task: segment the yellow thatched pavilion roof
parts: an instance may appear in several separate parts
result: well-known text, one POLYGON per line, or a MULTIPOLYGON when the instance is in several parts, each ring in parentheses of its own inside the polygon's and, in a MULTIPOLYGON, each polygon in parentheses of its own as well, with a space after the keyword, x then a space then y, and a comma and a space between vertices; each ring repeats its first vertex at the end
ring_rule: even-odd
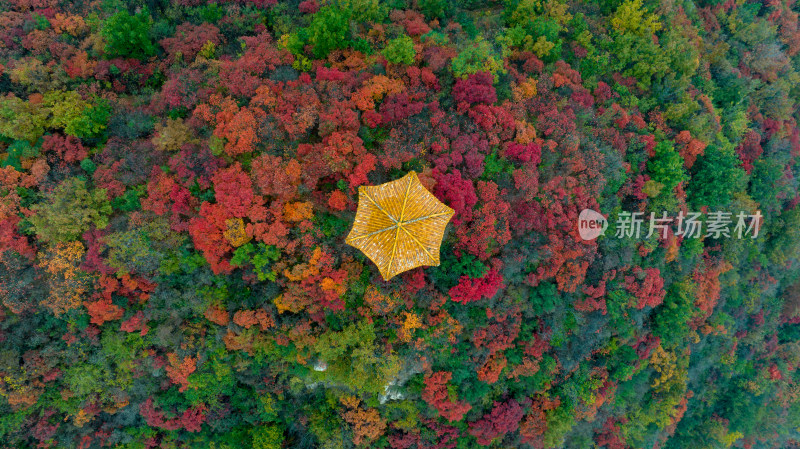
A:
POLYGON ((454 214, 454 210, 442 203, 421 184, 415 172, 411 171, 402 178, 375 186, 359 186, 359 202, 353 227, 346 239, 346 243, 360 250, 376 264, 383 278, 387 281, 398 274, 419 266, 438 266, 440 262, 439 255, 440 244, 447 224, 454 214))

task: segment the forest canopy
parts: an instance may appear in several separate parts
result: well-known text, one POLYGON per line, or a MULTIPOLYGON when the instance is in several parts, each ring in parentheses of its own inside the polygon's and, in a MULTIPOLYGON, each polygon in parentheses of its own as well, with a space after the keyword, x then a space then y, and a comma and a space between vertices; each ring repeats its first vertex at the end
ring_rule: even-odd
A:
POLYGON ((93 0, 0 0, 0 448, 343 448, 428 449, 505 448, 799 448, 800 440, 800 7, 794 0, 93 0), (412 268, 386 281, 365 254, 345 243, 359 205, 359 188, 395 181, 414 171, 421 185, 455 214, 444 229, 437 265, 412 268), (602 235, 585 238, 578 220, 584 210, 592 211, 602 235))

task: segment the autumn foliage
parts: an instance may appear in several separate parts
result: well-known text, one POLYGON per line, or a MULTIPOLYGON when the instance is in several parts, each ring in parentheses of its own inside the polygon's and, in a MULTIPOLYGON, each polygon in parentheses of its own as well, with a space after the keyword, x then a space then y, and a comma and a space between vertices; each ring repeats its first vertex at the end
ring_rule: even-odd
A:
POLYGON ((797 448, 800 383, 800 109, 800 3, 791 0, 735 1, 420 0, 416 2, 336 0, 171 0, 156 2, 7 0, 0 13, 0 446, 19 448, 437 448, 797 448), (384 280, 372 260, 344 242, 371 187, 401 179, 412 171, 433 196, 455 212, 436 246, 397 234, 426 226, 423 220, 398 225, 389 216, 420 214, 417 202, 366 217, 378 224, 360 248, 385 247, 401 259, 417 253, 429 263, 384 280), (584 210, 598 211, 608 222, 604 235, 586 240, 577 223, 584 210), (625 211, 642 218, 640 236, 624 235, 619 218, 625 211), (730 213, 729 235, 712 235, 713 215, 730 213), (699 235, 688 235, 676 219, 698 213, 699 235), (649 236, 651 216, 674 219, 649 236))
POLYGON ((425 378, 425 387, 422 394, 422 398, 432 407, 436 409, 441 416, 449 421, 457 421, 461 420, 462 416, 472 408, 469 404, 450 397, 448 383, 452 377, 451 373, 443 371, 438 371, 425 378))

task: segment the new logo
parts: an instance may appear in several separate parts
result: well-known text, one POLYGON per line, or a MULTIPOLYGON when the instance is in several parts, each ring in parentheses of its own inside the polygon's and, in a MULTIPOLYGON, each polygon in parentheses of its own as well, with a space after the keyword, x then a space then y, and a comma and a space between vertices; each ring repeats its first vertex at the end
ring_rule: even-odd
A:
POLYGON ((608 223, 605 217, 600 213, 590 209, 585 209, 580 212, 578 223, 578 229, 580 237, 584 240, 592 240, 604 234, 608 226, 608 223))

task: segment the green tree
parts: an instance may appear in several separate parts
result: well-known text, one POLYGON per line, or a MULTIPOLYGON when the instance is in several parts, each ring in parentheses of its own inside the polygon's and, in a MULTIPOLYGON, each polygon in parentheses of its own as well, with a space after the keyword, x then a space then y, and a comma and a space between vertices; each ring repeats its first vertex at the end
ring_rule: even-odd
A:
POLYGON ((496 81, 499 73, 504 72, 502 63, 488 42, 481 38, 478 39, 459 52, 459 54, 452 60, 451 67, 454 75, 459 78, 465 78, 469 75, 481 71, 485 71, 493 74, 496 81))
POLYGON ((612 64, 608 67, 613 71, 619 71, 626 75, 635 77, 641 87, 650 87, 654 77, 658 79, 671 72, 669 55, 652 39, 652 35, 663 27, 655 14, 648 14, 642 6, 642 0, 628 0, 622 4, 610 18, 610 22, 612 30, 604 45, 613 57, 612 64))
POLYGON ((688 192, 691 203, 697 208, 704 205, 714 208, 728 204, 731 200, 734 193, 743 190, 747 181, 746 172, 739 166, 740 162, 733 149, 723 149, 716 146, 709 146, 705 151, 704 155, 699 156, 692 168, 692 179, 689 185, 688 192))
POLYGON ((47 120, 48 112, 38 104, 32 104, 11 94, 0 97, 0 134, 10 139, 27 141, 32 144, 38 140, 44 133, 47 120))
POLYGON ((147 220, 144 224, 135 226, 126 231, 113 233, 104 238, 105 243, 109 246, 108 265, 124 273, 151 274, 158 270, 162 262, 170 252, 170 248, 180 247, 183 237, 179 234, 172 232, 168 220, 162 217, 156 217, 155 219, 147 220))
POLYGON ((383 393, 385 387, 398 373, 400 369, 400 359, 394 354, 381 353, 377 344, 374 324, 363 321, 361 323, 348 325, 341 331, 328 331, 320 336, 314 346, 315 351, 320 360, 324 361, 328 366, 326 370, 315 374, 325 380, 345 385, 357 391, 375 395, 383 393))
POLYGON ((631 33, 641 36, 649 36, 661 29, 662 26, 655 14, 649 14, 643 9, 642 0, 628 0, 623 3, 612 16, 610 20, 612 26, 614 30, 621 34, 631 33))
POLYGON ((681 182, 687 179, 683 166, 683 160, 679 154, 668 141, 663 141, 655 146, 655 156, 648 161, 647 167, 653 180, 663 185, 662 193, 671 195, 675 187, 681 182))
POLYGON ((102 26, 101 35, 106 40, 105 57, 111 59, 119 57, 126 58, 145 59, 155 54, 156 48, 150 37, 150 31, 153 25, 153 21, 146 9, 131 16, 127 11, 122 11, 108 18, 102 26))
POLYGON ((76 239, 92 225, 102 229, 108 224, 108 216, 113 211, 104 189, 97 189, 89 190, 84 179, 77 177, 66 179, 60 184, 47 196, 46 200, 31 207, 33 214, 29 219, 37 235, 44 241, 52 242, 67 241, 76 239))
POLYGON ((351 12, 353 20, 358 23, 382 23, 387 17, 389 12, 390 6, 381 0, 338 0, 337 4, 341 8, 351 12))
POLYGON ((252 449, 280 449, 284 440, 283 430, 276 425, 270 425, 272 424, 255 427, 251 430, 253 441, 252 449))
POLYGON ((553 62, 561 56, 563 40, 558 37, 563 28, 557 20, 542 16, 531 19, 526 19, 509 28, 499 39, 504 44, 506 48, 513 47, 532 52, 547 62, 553 62))
POLYGON ((43 105, 48 108, 51 114, 49 123, 50 127, 63 129, 66 134, 82 138, 88 138, 97 137, 106 127, 111 114, 111 107, 105 99, 99 99, 93 104, 83 99, 80 94, 74 91, 52 91, 44 94, 43 105))
POLYGON ((638 357, 634 348, 627 344, 620 343, 618 339, 614 338, 608 348, 610 352, 607 365, 611 378, 618 381, 626 381, 631 379, 636 370, 636 363, 638 357))
POLYGON ((34 146, 25 140, 16 140, 6 149, 7 155, 1 163, 0 161, 0 167, 8 166, 12 166, 18 171, 23 171, 21 163, 23 159, 27 159, 39 156, 39 149, 41 144, 41 140, 34 146))
POLYGON ((609 67, 611 71, 618 71, 627 76, 635 77, 641 87, 649 87, 652 83, 654 78, 659 79, 666 73, 670 72, 670 61, 659 45, 654 42, 649 36, 643 37, 637 34, 628 33, 620 35, 616 34, 605 42, 605 47, 613 57, 612 62, 609 67))
MULTIPOLYGON (((767 253, 770 261, 777 266, 783 267, 789 263, 796 263, 797 259, 800 259, 800 208, 796 207, 793 209, 785 211, 772 220, 766 222, 764 226, 769 226, 767 231, 770 236, 767 253)), ((781 269, 780 277, 785 276, 789 273, 783 273, 781 269)))
POLYGON ((572 429, 576 422, 570 406, 562 405, 545 413, 547 422, 546 431, 543 436, 546 447, 562 447, 566 434, 572 429))
POLYGON ((687 323, 693 316, 695 309, 693 295, 693 287, 685 281, 673 283, 669 288, 662 304, 655 309, 652 316, 653 328, 653 334, 661 339, 663 346, 672 348, 683 344, 688 337, 689 329, 687 323))
POLYGON ((267 245, 262 242, 255 244, 250 242, 236 249, 230 262, 234 266, 243 266, 251 262, 255 273, 260 281, 270 280, 275 281, 277 274, 274 270, 267 269, 272 263, 280 258, 280 250, 276 247, 272 245, 267 245))
POLYGON ((447 0, 419 0, 418 5, 421 11, 426 17, 428 19, 444 19, 450 15, 451 5, 447 0))
POLYGON ((407 35, 402 36, 388 41, 386 46, 382 53, 388 61, 394 64, 403 64, 410 65, 414 63, 416 53, 413 40, 407 35))
POLYGON ((762 212, 766 214, 772 214, 781 210, 781 199, 791 195, 791 187, 783 179, 785 175, 784 170, 785 165, 773 159, 760 159, 755 162, 751 177, 749 191, 752 198, 760 204, 762 212))
POLYGON ((337 6, 325 6, 315 14, 310 25, 298 31, 297 35, 290 36, 289 47, 294 54, 303 54, 303 46, 311 45, 314 57, 320 59, 324 58, 333 50, 347 48, 351 40, 350 22, 352 13, 348 10, 337 6))

